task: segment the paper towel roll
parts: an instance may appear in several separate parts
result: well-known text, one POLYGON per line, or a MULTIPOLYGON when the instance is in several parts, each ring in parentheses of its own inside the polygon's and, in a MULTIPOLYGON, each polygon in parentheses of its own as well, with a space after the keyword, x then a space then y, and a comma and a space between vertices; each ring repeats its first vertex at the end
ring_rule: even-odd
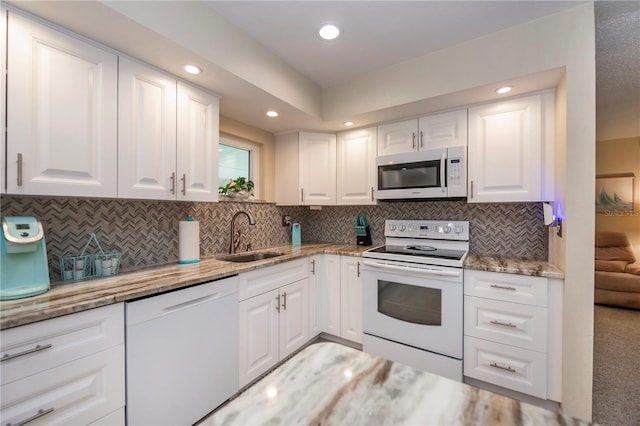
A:
POLYGON ((199 236, 199 221, 179 221, 179 259, 178 263, 196 263, 200 261, 199 236))

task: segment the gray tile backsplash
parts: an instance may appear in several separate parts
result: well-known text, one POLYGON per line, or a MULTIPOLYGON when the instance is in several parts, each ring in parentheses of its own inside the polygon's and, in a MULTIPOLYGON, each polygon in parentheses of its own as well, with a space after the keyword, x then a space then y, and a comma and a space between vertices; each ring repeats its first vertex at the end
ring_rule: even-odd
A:
POLYGON ((178 257, 178 222, 190 214, 200 222, 201 256, 207 256, 228 251, 231 216, 239 210, 249 211, 256 218, 256 226, 250 226, 245 216, 238 217, 237 228, 242 234, 239 250, 244 248, 249 241, 254 249, 290 242, 290 229, 281 225, 282 214, 289 214, 293 221, 301 224, 303 241, 322 241, 344 243, 355 243, 354 223, 356 215, 365 214, 370 224, 374 246, 384 243, 384 219, 469 220, 471 232, 470 239, 471 251, 475 253, 497 254, 536 260, 547 260, 547 230, 544 223, 541 203, 468 204, 461 201, 387 202, 374 206, 333 206, 311 211, 308 207, 280 207, 270 203, 237 203, 233 202, 203 203, 109 199, 51 198, 3 195, 0 199, 2 216, 33 216, 41 220, 44 226, 52 281, 59 280, 59 259, 60 255, 80 253, 91 233, 95 232, 105 251, 122 252, 121 272, 138 267, 174 262, 178 257))

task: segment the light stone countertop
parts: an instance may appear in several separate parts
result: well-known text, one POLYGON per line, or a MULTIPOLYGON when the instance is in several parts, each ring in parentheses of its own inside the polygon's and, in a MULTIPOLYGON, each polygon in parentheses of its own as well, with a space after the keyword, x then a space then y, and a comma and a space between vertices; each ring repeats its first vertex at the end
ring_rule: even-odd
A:
MULTIPOLYGON (((255 251, 272 251, 285 253, 281 256, 247 263, 232 263, 216 259, 224 254, 203 258, 200 263, 186 265, 172 264, 149 267, 132 272, 123 273, 116 276, 78 281, 52 283, 51 289, 43 294, 22 299, 0 301, 0 330, 14 327, 103 306, 136 299, 232 276, 241 273, 316 254, 331 254, 357 256, 373 246, 360 246, 351 244, 315 243, 304 243, 300 246, 284 245, 265 248, 255 251)), ((560 278, 565 277, 561 271, 547 262, 527 261, 502 257, 469 254, 463 267, 470 269, 560 278)))
POLYGON ((490 425, 546 425, 585 425, 589 423, 423 371, 377 357, 334 343, 316 343, 304 349, 201 422, 198 426, 231 425, 265 425, 269 424, 298 425, 490 425))

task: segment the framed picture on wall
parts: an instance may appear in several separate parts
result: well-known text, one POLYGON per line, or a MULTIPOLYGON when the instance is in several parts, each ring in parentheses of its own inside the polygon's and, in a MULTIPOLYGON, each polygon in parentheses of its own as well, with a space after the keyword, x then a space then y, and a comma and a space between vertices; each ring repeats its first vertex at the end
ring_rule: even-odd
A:
POLYGON ((601 213, 615 211, 621 212, 624 211, 632 211, 634 207, 634 179, 635 177, 633 173, 623 173, 625 174, 605 175, 596 175, 595 201, 596 211, 601 213))

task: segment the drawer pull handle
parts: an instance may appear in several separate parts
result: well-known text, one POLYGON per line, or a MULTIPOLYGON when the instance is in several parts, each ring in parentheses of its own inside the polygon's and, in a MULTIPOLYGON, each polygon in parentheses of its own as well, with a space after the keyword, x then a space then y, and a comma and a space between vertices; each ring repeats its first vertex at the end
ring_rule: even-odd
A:
POLYGON ((19 187, 23 185, 23 157, 22 153, 18 153, 17 156, 17 186, 20 186, 19 187))
POLYGON ((181 192, 183 196, 186 196, 186 174, 183 174, 181 179, 182 183, 182 188, 181 192))
POLYGON ((170 177, 171 185, 170 189, 170 193, 173 195, 175 195, 176 191, 176 173, 172 171, 172 175, 170 177))
POLYGON ((493 321, 489 321, 493 324, 507 327, 516 328, 517 328, 517 326, 509 322, 510 323, 499 322, 501 321, 495 320, 491 320, 493 321))
POLYGON ((283 304, 282 306, 285 311, 286 309, 286 292, 284 292, 283 295, 283 304))
POLYGON ((504 286, 495 284, 491 284, 490 287, 499 289, 506 290, 515 291, 516 289, 515 287, 509 286, 504 286))
POLYGON ((53 407, 50 408, 45 410, 39 408, 38 413, 37 413, 30 417, 19 422, 14 424, 8 422, 6 426, 22 426, 30 422, 48 414, 54 411, 53 407))
POLYGON ((278 294, 275 298, 277 302, 275 308, 277 312, 280 312, 280 294, 278 294))
POLYGON ((315 269, 315 265, 316 261, 315 259, 311 261, 312 268, 311 272, 314 276, 316 272, 315 269))
POLYGON ((48 344, 44 345, 37 345, 36 347, 17 353, 13 354, 5 353, 1 359, 0 360, 1 362, 5 361, 19 357, 25 355, 51 348, 53 344, 48 344))
POLYGON ((508 366, 506 367, 496 364, 498 363, 493 363, 489 366, 496 368, 514 373, 516 372, 516 370, 508 366))

